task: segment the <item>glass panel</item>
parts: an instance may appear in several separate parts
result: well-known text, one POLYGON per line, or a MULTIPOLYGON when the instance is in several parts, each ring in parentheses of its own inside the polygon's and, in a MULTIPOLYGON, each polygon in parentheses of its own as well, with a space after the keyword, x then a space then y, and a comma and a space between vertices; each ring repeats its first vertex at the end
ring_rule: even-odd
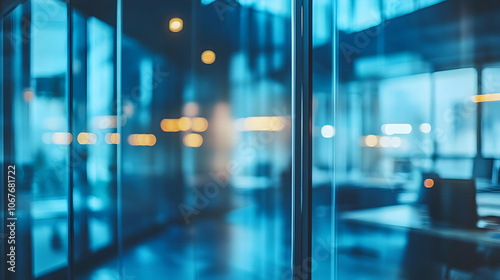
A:
POLYGON ((73 148, 74 209, 75 221, 73 226, 75 235, 74 254, 75 263, 73 270, 78 279, 117 279, 121 273, 119 269, 117 211, 118 166, 117 162, 119 147, 121 139, 118 133, 119 118, 117 109, 116 76, 116 20, 117 10, 116 1, 105 1, 100 4, 98 10, 94 10, 95 3, 87 1, 74 1, 72 15, 72 73, 73 113, 72 117, 73 133, 76 138, 73 148), (106 267, 98 266, 106 260, 106 267))
MULTIPOLYGON (((487 102, 482 104, 482 133, 483 157, 490 158, 500 158, 500 122, 498 119, 497 115, 500 110, 500 102, 496 101, 497 102, 487 102)), ((500 67, 488 67, 483 69, 482 80, 482 84, 483 94, 496 94, 500 93, 500 67)))
POLYGON ((67 265, 68 253, 68 214, 67 210, 68 194, 69 146, 73 139, 68 126, 67 57, 67 12, 65 3, 53 0, 32 0, 14 6, 14 1, 9 1, 5 7, 14 8, 9 14, 2 10, 3 31, 2 58, 2 156, 2 168, 15 171, 9 174, 7 187, 14 183, 14 188, 4 188, 2 197, 3 215, 15 219, 15 228, 9 231, 10 239, 5 238, 4 254, 15 254, 15 264, 3 264, 2 279, 30 279, 57 272, 64 274, 67 265), (10 207, 6 202, 10 193, 10 207))
MULTIPOLYGON (((291 64, 290 1, 197 1, 159 4, 141 1, 72 1, 69 19, 66 0, 33 0, 17 6, 11 15, 2 16, 13 45, 2 44, 2 71, 4 102, 13 108, 2 112, 3 131, 13 136, 3 138, 2 147, 6 147, 4 165, 12 161, 24 176, 20 180, 20 211, 27 221, 19 229, 19 259, 24 267, 19 279, 65 279, 69 259, 74 259, 73 273, 77 279, 104 279, 131 278, 164 279, 166 275, 179 279, 268 279, 290 274, 291 209, 291 64), (72 189, 74 221, 68 228, 68 192, 72 189), (74 232, 74 244, 68 245, 70 232, 74 232)), ((328 14, 321 19, 326 23, 328 14)))
POLYGON ((87 190, 86 199, 89 214, 88 218, 89 244, 91 250, 95 251, 110 245, 114 236, 114 226, 116 187, 116 147, 117 141, 113 141, 117 134, 116 101, 114 93, 114 28, 91 16, 87 21, 88 42, 87 49, 87 129, 82 136, 81 144, 88 144, 87 173, 87 179, 90 188, 87 190))
POLYGON ((25 89, 23 95, 25 102, 29 103, 26 124, 30 129, 30 142, 26 144, 32 147, 33 167, 33 174, 31 214, 31 233, 33 241, 33 274, 37 277, 65 267, 67 263, 68 234, 67 227, 67 209, 69 154, 69 146, 73 139, 68 126, 68 94, 66 89, 67 61, 68 54, 67 33, 67 9, 65 4, 59 1, 51 0, 31 0, 31 27, 32 35, 30 39, 30 87, 25 89))
MULTIPOLYGON (((331 21, 335 6, 332 1, 324 0, 322 1, 313 1, 313 70, 313 132, 312 181, 313 185, 312 210, 312 261, 304 270, 311 270, 313 279, 334 279, 334 266, 335 256, 334 239, 335 225, 333 221, 335 214, 332 208, 334 204, 333 194, 333 155, 334 141, 337 131, 336 123, 337 119, 334 119, 334 111, 335 105, 333 95, 335 83, 334 65, 332 42, 335 39, 331 21)), ((299 279, 297 278, 285 278, 289 279, 299 279)))
MULTIPOLYGON (((333 93, 329 96, 335 101, 332 136, 334 149, 329 151, 328 146, 318 140, 313 143, 316 157, 314 171, 322 158, 334 160, 334 202, 324 203, 327 214, 321 215, 319 197, 324 197, 318 187, 314 188, 316 214, 313 213, 313 230, 321 237, 331 233, 335 237, 322 246, 313 237, 312 248, 334 248, 336 260, 331 266, 336 279, 493 279, 500 277, 499 258, 500 198, 498 194, 498 147, 499 123, 497 85, 499 55, 496 50, 498 28, 491 24, 500 14, 499 7, 491 2, 480 2, 469 0, 451 1, 380 1, 347 0, 328 2, 335 5, 332 39, 316 44, 313 53, 317 65, 334 58, 334 78, 333 93), (335 223, 331 231, 324 224, 327 216, 335 217, 335 223), (327 50, 333 42, 333 49, 327 50)), ((313 119, 314 124, 329 115, 328 97, 322 97, 318 89, 329 92, 327 75, 315 69, 314 78, 315 97, 318 101, 313 119)), ((317 271, 313 271, 313 278, 326 280, 325 266, 318 261, 317 271)), ((314 28, 315 38, 328 33, 329 26, 319 23, 314 28)), ((329 177, 315 172, 313 182, 329 177)), ((317 16, 321 18, 323 11, 317 11, 317 16)))
POLYGON ((471 96, 477 94, 477 73, 475 69, 469 68, 463 69, 451 70, 434 73, 435 96, 435 112, 436 122, 435 127, 436 139, 438 147, 438 154, 443 156, 448 155, 472 157, 476 155, 476 105, 471 100, 471 96), (453 91, 453 95, 448 93, 453 91))
POLYGON ((267 4, 261 1, 257 4, 217 1, 154 5, 135 1, 123 1, 122 64, 121 70, 122 102, 124 117, 123 138, 122 233, 125 246, 131 248, 123 256, 124 273, 140 278, 162 279, 167 275, 177 279, 259 279, 278 278, 289 269, 290 251, 290 128, 290 43, 288 1, 277 1, 267 4), (128 241, 149 231, 151 237, 136 246, 128 241))

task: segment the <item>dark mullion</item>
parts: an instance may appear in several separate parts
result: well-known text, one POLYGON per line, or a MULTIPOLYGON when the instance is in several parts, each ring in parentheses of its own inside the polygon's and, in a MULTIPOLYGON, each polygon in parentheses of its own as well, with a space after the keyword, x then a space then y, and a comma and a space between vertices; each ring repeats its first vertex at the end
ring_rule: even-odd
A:
POLYGON ((67 279, 73 279, 74 253, 74 204, 73 200, 74 188, 73 163, 74 155, 74 145, 76 145, 76 136, 73 124, 73 77, 72 73, 73 65, 73 29, 72 6, 71 0, 66 0, 67 4, 67 62, 66 81, 68 98, 67 102, 68 118, 68 127, 69 131, 74 137, 72 142, 69 146, 68 173, 68 252, 67 259, 68 263, 67 268, 67 279))
POLYGON ((292 180, 292 259, 293 277, 299 277, 299 279, 311 279, 311 236, 312 182, 312 109, 312 0, 294 0, 291 18, 293 39, 292 46, 292 109, 293 127, 292 180))

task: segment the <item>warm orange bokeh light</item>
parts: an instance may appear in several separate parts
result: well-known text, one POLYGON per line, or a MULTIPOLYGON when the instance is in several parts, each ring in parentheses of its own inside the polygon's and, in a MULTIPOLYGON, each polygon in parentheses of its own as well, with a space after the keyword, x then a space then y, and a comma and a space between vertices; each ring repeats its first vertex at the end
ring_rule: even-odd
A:
POLYGON ((489 102, 496 101, 500 101, 500 93, 497 93, 493 94, 488 94, 476 95, 472 96, 472 100, 474 103, 489 102))
POLYGON ((430 179, 426 179, 424 182, 424 186, 427 188, 432 188, 434 185, 434 180, 430 179))
POLYGON ((30 90, 26 90, 24 93, 24 96, 23 96, 25 100, 25 101, 29 102, 32 101, 34 97, 34 93, 30 90))
POLYGON ((70 133, 57 132, 52 134, 52 142, 53 144, 62 145, 67 145, 71 144, 73 138, 71 133, 70 133))
POLYGON ((189 134, 187 134, 184 138, 184 144, 188 147, 192 147, 196 148, 201 146, 203 142, 203 138, 201 135, 193 133, 189 134))
POLYGON ((133 134, 128 137, 128 141, 130 145, 135 146, 154 146, 156 143, 156 139, 155 135, 151 134, 133 134))
POLYGON ((191 127, 191 119, 186 117, 182 117, 178 120, 178 124, 179 130, 184 131, 186 131, 190 129, 191 127))
POLYGON ((214 52, 210 50, 207 50, 202 53, 201 59, 203 63, 208 64, 213 64, 215 62, 216 58, 216 56, 214 52))
POLYGON ((105 137, 105 139, 106 143, 111 144, 119 144, 120 142, 120 134, 116 133, 107 133, 105 137))
POLYGON ((196 132, 203 132, 207 130, 208 126, 208 121, 204 118, 198 117, 200 118, 193 118, 192 123, 192 130, 196 132))
POLYGON ((373 135, 369 135, 367 136, 366 136, 364 141, 366 146, 371 147, 375 147, 377 145, 378 141, 378 140, 377 136, 373 135))
POLYGON ((93 133, 86 133, 82 132, 77 136, 77 140, 79 144, 84 145, 92 145, 96 143, 97 139, 97 135, 93 133))
POLYGON ((169 22, 169 27, 170 31, 171 31, 175 33, 180 32, 183 28, 183 20, 179 18, 172 18, 169 22))
POLYGON ((177 119, 163 119, 161 123, 161 129, 166 132, 178 132, 180 131, 179 126, 179 120, 177 119))
POLYGON ((275 116, 268 117, 270 116, 262 116, 260 117, 250 117, 243 119, 239 119, 236 123, 238 127, 236 128, 242 131, 280 131, 284 129, 285 125, 281 117, 275 116))

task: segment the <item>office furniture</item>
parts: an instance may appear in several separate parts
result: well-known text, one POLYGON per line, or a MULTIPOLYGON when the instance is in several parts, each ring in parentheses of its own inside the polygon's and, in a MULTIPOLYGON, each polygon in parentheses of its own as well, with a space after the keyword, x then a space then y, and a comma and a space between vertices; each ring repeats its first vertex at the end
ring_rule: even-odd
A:
MULTIPOLYGON (((394 228, 409 231, 407 255, 417 255, 420 258, 418 264, 427 263, 428 271, 418 271, 419 275, 409 276, 412 280, 422 276, 428 279, 441 279, 434 276, 441 271, 436 266, 436 262, 443 264, 448 272, 451 267, 459 267, 464 270, 469 271, 483 265, 493 266, 498 264, 492 259, 486 259, 488 254, 484 254, 476 248, 488 248, 495 257, 500 247, 500 225, 493 226, 480 219, 478 224, 485 228, 458 228, 433 224, 430 219, 428 211, 421 205, 397 205, 370 209, 342 212, 339 218, 346 222, 361 225, 385 228, 394 228), (433 259, 424 259, 429 257, 433 259)), ((500 216, 500 207, 494 207, 490 205, 479 205, 478 210, 479 216, 500 216)), ((478 201, 494 201, 500 201, 500 194, 487 193, 478 195, 478 201)), ((405 263, 414 264, 414 258, 410 257, 405 263)))

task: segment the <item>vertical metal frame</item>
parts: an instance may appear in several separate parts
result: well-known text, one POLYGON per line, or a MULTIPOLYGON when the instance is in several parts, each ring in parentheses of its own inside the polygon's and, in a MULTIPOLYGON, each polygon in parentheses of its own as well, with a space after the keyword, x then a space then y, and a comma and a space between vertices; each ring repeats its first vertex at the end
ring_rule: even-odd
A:
POLYGON ((311 234, 312 228, 311 224, 312 212, 312 125, 312 0, 293 0, 291 17, 292 21, 292 119, 293 123, 292 128, 292 205, 292 257, 293 279, 311 279, 311 234))
MULTIPOLYGON (((68 242, 67 263, 68 261, 67 270, 67 279, 73 279, 75 238, 74 227, 74 178, 73 174, 74 164, 74 147, 76 141, 74 141, 69 145, 68 174, 68 242)), ((66 89, 68 98, 67 102, 68 122, 68 127, 69 131, 72 135, 76 136, 73 123, 73 19, 72 15, 73 11, 71 0, 66 0, 67 6, 67 60, 66 83, 66 89)))
POLYGON ((116 66, 115 75, 117 102, 117 131, 120 140, 117 146, 117 167, 116 174, 117 178, 116 195, 117 218, 116 222, 117 224, 116 229, 118 264, 117 266, 119 279, 123 279, 123 273, 124 269, 123 260, 123 238, 122 227, 123 223, 122 208, 122 171, 123 143, 124 139, 123 130, 123 121, 122 117, 123 113, 122 108, 123 108, 122 91, 122 44, 123 22, 123 4, 122 0, 117 0, 116 19, 116 26, 115 33, 116 31, 115 48, 116 49, 115 56, 115 64, 116 66))

